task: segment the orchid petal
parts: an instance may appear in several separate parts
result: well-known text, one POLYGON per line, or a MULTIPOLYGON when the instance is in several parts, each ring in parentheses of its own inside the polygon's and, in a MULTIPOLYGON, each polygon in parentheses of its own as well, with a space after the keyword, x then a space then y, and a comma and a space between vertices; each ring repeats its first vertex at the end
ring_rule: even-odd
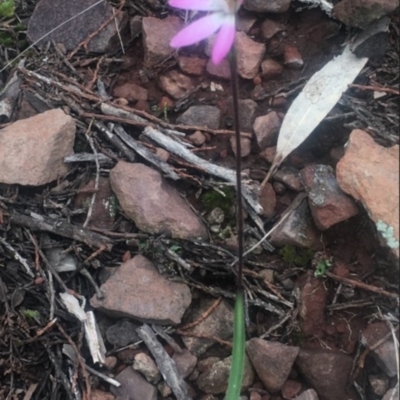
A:
POLYGON ((171 47, 176 48, 191 45, 200 41, 208 37, 217 31, 222 25, 225 22, 226 18, 217 13, 215 13, 199 19, 186 27, 180 31, 177 35, 173 37, 170 43, 171 47))
POLYGON ((189 10, 208 11, 221 11, 226 10, 226 0, 170 0, 169 5, 176 8, 189 10))
POLYGON ((212 52, 212 62, 215 64, 219 64, 222 60, 228 53, 232 47, 234 42, 235 32, 235 19, 233 15, 228 17, 224 18, 224 23, 216 38, 212 52))

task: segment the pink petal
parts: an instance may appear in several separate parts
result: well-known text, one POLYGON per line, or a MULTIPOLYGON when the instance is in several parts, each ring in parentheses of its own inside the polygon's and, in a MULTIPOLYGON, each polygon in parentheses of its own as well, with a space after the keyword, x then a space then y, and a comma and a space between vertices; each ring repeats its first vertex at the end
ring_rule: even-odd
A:
POLYGON ((234 42, 235 32, 235 20, 234 16, 230 16, 226 18, 225 17, 225 21, 219 32, 215 41, 212 53, 212 62, 215 64, 219 64, 229 52, 234 42))
POLYGON ((191 45, 200 41, 208 37, 217 31, 225 21, 224 17, 219 14, 214 13, 199 19, 186 27, 180 31, 177 35, 173 37, 170 43, 171 47, 176 48, 191 45))
POLYGON ((170 0, 169 5, 176 8, 189 10, 208 11, 219 11, 225 9, 225 0, 170 0))

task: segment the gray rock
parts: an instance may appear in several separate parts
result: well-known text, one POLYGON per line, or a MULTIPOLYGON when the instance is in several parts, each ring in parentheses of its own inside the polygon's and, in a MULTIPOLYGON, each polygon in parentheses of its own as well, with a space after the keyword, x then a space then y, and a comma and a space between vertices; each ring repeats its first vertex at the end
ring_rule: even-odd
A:
POLYGON ((275 392, 280 390, 289 376, 295 360, 299 352, 299 347, 287 346, 281 343, 268 341, 257 338, 254 338, 247 342, 246 349, 248 355, 259 377, 268 391, 275 392))
POLYGON ((73 119, 60 109, 53 109, 24 120, 20 120, 11 124, 0 131, 0 183, 38 186, 46 184, 56 180, 67 174, 69 167, 64 161, 64 157, 73 154, 73 149, 76 127, 73 119))
POLYGON ((145 380, 138 372, 134 371, 132 367, 128 366, 116 376, 113 378, 122 384, 118 388, 112 385, 111 386, 111 392, 117 397, 123 398, 129 400, 157 400, 157 389, 152 385, 145 380))
POLYGON ((114 193, 115 193, 122 208, 128 217, 132 219, 140 230, 150 233, 162 233, 167 234, 173 237, 182 239, 207 238, 207 232, 205 227, 200 219, 192 210, 184 199, 180 196, 178 192, 165 181, 159 172, 139 163, 129 163, 121 161, 110 171, 110 180, 114 193))
POLYGON ((323 400, 341 400, 351 398, 351 393, 348 393, 346 389, 352 366, 352 357, 342 353, 321 349, 301 349, 297 358, 296 364, 300 372, 323 400))
POLYGON ((182 28, 183 24, 182 20, 180 18, 173 16, 169 16, 163 19, 159 19, 154 17, 144 17, 142 21, 143 37, 143 42, 145 53, 144 59, 147 66, 152 66, 161 62, 175 51, 170 45, 170 42, 173 36, 182 28))
POLYGON ((343 192, 338 185, 332 167, 325 165, 309 165, 300 172, 300 175, 308 196, 308 201, 315 224, 321 230, 325 230, 338 223, 347 220, 358 213, 358 208, 354 200, 343 192))
POLYGON ((289 8, 291 0, 271 0, 267 1, 263 0, 244 0, 243 4, 244 8, 250 11, 260 12, 277 13, 282 13, 286 12, 289 8))
POLYGON ((279 170, 275 172, 273 176, 275 180, 284 184, 290 189, 294 191, 299 192, 303 190, 303 184, 298 170, 294 168, 290 167, 282 166, 279 170))
MULTIPOLYGON (((222 301, 206 318, 202 320, 192 328, 187 330, 188 335, 192 333, 199 336, 203 335, 211 337, 214 336, 224 340, 232 339, 232 333, 234 316, 232 307, 226 302, 222 301)), ((215 340, 204 338, 191 336, 182 336, 182 340, 191 353, 197 356, 204 354, 206 350, 215 344, 215 340)), ((214 300, 203 300, 197 308, 190 312, 190 319, 186 322, 191 322, 197 319, 203 312, 209 308, 213 301, 214 300)))
POLYGON ((155 363, 151 357, 146 354, 142 352, 135 355, 134 358, 133 369, 141 373, 145 377, 147 381, 153 384, 157 384, 161 379, 161 375, 155 363))
POLYGON ((238 73, 242 78, 247 79, 252 79, 256 77, 259 71, 262 59, 265 53, 266 49, 265 45, 261 43, 256 42, 248 36, 243 32, 237 32, 236 35, 237 59, 238 73))
POLYGON ((314 389, 308 389, 295 398, 294 400, 319 400, 318 396, 314 389))
MULTIPOLYGON (((48 33, 61 24, 71 18, 76 16, 84 10, 95 4, 98 0, 70 0, 67 2, 63 0, 41 0, 36 6, 34 12, 29 20, 27 33, 30 40, 35 42, 45 35, 47 36, 39 42, 39 46, 44 46, 50 41, 63 44, 66 50, 73 50, 91 34, 99 29, 113 14, 113 7, 107 2, 102 2, 94 6, 87 12, 83 13, 49 34, 48 33)), ((125 14, 120 14, 116 19, 119 26, 117 27, 114 20, 106 26, 88 42, 88 50, 92 52, 103 53, 110 49, 112 45, 118 43, 111 39, 117 38, 117 32, 124 28, 128 20, 122 16, 125 14)))
POLYGON ((175 352, 172 358, 175 362, 179 373, 184 378, 188 377, 193 371, 197 364, 197 357, 192 354, 186 349, 185 349, 181 352, 175 352))
MULTIPOLYGON (((200 390, 208 394, 214 394, 225 393, 228 386, 228 382, 232 361, 232 356, 220 361, 210 363, 199 376, 196 383, 200 390)), ((253 383, 255 374, 252 366, 247 356, 245 356, 244 371, 242 385, 242 390, 249 388, 253 383)))
POLYGON ((272 111, 267 114, 256 118, 254 123, 253 128, 259 148, 263 151, 268 147, 275 145, 281 125, 282 121, 277 112, 272 111))
POLYGON ((379 396, 383 396, 387 391, 389 386, 389 381, 388 377, 382 374, 378 374, 380 375, 370 375, 368 376, 368 380, 374 393, 379 396))
POLYGON ((306 199, 304 199, 296 209, 292 211, 285 221, 272 233, 270 241, 272 244, 278 246, 291 245, 299 247, 310 248, 314 250, 320 249, 322 245, 320 241, 320 234, 316 228, 306 199))
MULTIPOLYGON (((251 150, 251 140, 247 137, 242 137, 240 138, 240 142, 241 158, 246 157, 250 154, 251 150)), ((232 150, 235 156, 237 155, 236 137, 232 136, 230 139, 230 142, 232 150)))
POLYGON ((203 127, 207 127, 213 129, 218 129, 220 124, 220 110, 214 106, 204 105, 198 106, 192 106, 187 110, 177 119, 177 123, 181 124, 188 125, 203 127))
POLYGON ((140 254, 130 260, 122 264, 117 270, 105 283, 101 285, 101 290, 104 295, 103 299, 99 300, 95 294, 90 301, 92 307, 97 308, 111 316, 125 316, 145 322, 167 325, 172 324, 180 324, 183 314, 191 303, 191 296, 189 288, 183 283, 172 282, 160 274, 152 263, 140 254))
POLYGON ((399 398, 399 385, 397 384, 395 388, 390 389, 387 391, 382 399, 383 400, 395 400, 399 398))
POLYGON ((124 347, 132 343, 139 341, 140 339, 135 330, 141 325, 126 320, 122 320, 107 328, 106 333, 106 337, 108 342, 110 343, 116 348, 124 347))
MULTIPOLYGON (((251 132, 253 126, 255 114, 258 106, 256 102, 250 99, 245 99, 243 100, 239 100, 240 120, 240 125, 241 131, 251 132)), ((233 117, 233 101, 232 97, 228 97, 228 115, 233 117)))

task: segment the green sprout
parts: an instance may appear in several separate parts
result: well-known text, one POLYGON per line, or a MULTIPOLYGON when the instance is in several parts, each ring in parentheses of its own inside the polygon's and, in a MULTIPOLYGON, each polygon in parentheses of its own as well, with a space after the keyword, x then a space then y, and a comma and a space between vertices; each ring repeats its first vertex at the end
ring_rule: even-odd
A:
POLYGON ((212 211, 214 209, 218 207, 228 216, 231 212, 232 206, 234 203, 234 190, 230 187, 225 187, 219 191, 213 190, 208 191, 202 194, 201 198, 202 202, 208 211, 212 211))
POLYGON ((14 16, 15 10, 15 4, 14 0, 0 0, 0 18, 2 17, 9 18, 13 16, 14 16))
POLYGON ((331 267, 332 263, 332 258, 329 258, 318 261, 318 262, 316 266, 316 269, 314 273, 314 276, 318 278, 324 277, 328 269, 331 267))
POLYGON ((40 313, 36 310, 28 309, 24 309, 26 310, 22 310, 22 312, 23 316, 27 319, 31 319, 38 320, 40 317, 40 313))
POLYGON ((280 249, 279 253, 282 257, 284 261, 290 264, 294 264, 302 267, 306 266, 310 262, 311 262, 314 256, 314 252, 310 249, 297 249, 293 246, 289 245, 286 245, 280 249))

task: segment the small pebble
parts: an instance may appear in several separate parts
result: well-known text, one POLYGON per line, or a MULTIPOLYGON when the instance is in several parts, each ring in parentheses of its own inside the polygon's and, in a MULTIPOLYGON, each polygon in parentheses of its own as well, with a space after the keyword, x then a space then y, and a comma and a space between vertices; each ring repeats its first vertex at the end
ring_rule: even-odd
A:
POLYGON ((296 47, 291 46, 287 46, 284 50, 284 65, 289 68, 294 69, 300 69, 304 66, 304 62, 301 55, 299 51, 296 47))

